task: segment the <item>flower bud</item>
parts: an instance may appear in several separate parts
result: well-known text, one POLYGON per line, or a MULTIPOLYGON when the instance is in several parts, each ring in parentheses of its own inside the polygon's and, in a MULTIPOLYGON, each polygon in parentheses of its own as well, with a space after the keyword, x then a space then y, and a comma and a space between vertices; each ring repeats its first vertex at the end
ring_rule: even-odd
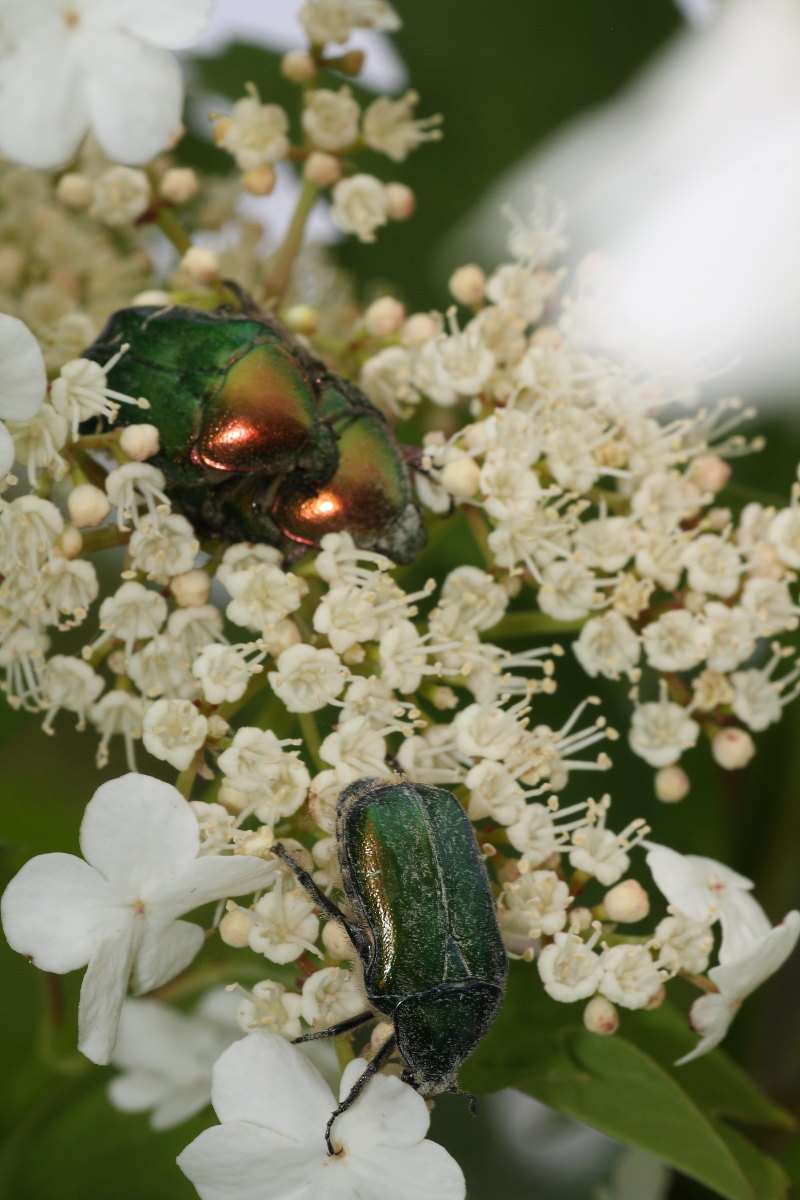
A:
POLYGON ((166 291, 159 289, 145 289, 134 297, 131 302, 133 306, 156 306, 169 305, 173 302, 170 296, 166 291))
POLYGON ((219 278, 219 260, 216 252, 208 248, 194 245, 187 250, 181 260, 181 268, 198 284, 207 284, 219 278))
POLYGON ((587 1004, 583 1014, 583 1024, 591 1032, 606 1036, 615 1033, 619 1025, 619 1018, 617 1010, 611 1002, 601 995, 596 995, 587 1004))
POLYGON ((0 288, 11 290, 19 284, 27 265, 26 257, 18 247, 6 244, 0 247, 0 288))
POLYGON ((655 794, 659 800, 665 803, 674 803, 683 800, 690 790, 690 780, 685 770, 676 764, 659 769, 656 773, 654 781, 655 794))
POLYGON ((229 782, 223 780, 218 793, 218 799, 230 813, 237 815, 245 809, 251 803, 251 798, 249 794, 233 787, 229 782))
POLYGON ((223 916, 218 926, 220 937, 225 944, 235 948, 243 948, 248 945, 248 937, 253 923, 246 912, 234 907, 223 916))
POLYGON ((577 907, 570 910, 569 915, 569 924, 570 928, 579 932, 590 928, 594 919, 591 910, 585 907, 577 907))
POLYGON ((450 291, 456 302, 472 307, 483 302, 486 279, 485 272, 475 264, 468 264, 459 268, 451 275, 448 285, 450 291))
POLYGON ((159 187, 159 192, 163 198, 174 204, 184 204, 193 198, 199 189, 199 178, 192 168, 174 167, 168 169, 161 180, 159 187))
POLYGON ((292 82, 300 84, 310 81, 317 72, 317 66, 312 56, 303 50, 294 50, 285 54, 281 61, 281 74, 292 82))
POLYGON ((101 524, 110 511, 110 502, 105 492, 91 483, 84 483, 79 485, 72 490, 67 500, 67 506, 73 525, 79 528, 95 527, 101 524))
POLYGON ((211 588, 211 581, 207 572, 199 568, 195 568, 173 577, 170 582, 170 590, 178 605, 183 608, 196 607, 203 605, 207 602, 211 588))
POLYGON ((405 185, 397 182, 392 182, 387 184, 385 188, 387 216, 392 220, 403 221, 411 217, 415 209, 416 200, 413 191, 405 185))
POLYGON ((467 499, 475 495, 480 485, 481 470, 475 460, 465 455, 445 465, 439 477, 443 486, 455 497, 467 499))
POLYGON ((55 553, 59 554, 63 557, 69 559, 75 558, 80 554, 83 547, 83 539, 78 529, 71 525, 66 525, 53 547, 55 553))
POLYGON ((402 339, 404 344, 412 348, 418 348, 437 335, 440 330, 439 324, 433 317, 425 313, 417 313, 411 315, 406 321, 403 328, 402 339))
POLYGON ((303 173, 304 179, 318 187, 325 188, 336 182, 341 176, 341 165, 339 159, 333 155, 322 151, 313 151, 309 156, 304 166, 303 173))
POLYGON ((338 921, 332 920, 325 924, 322 934, 322 943, 328 955, 336 961, 354 960, 357 956, 355 949, 348 935, 338 921))
POLYGON ((715 494, 724 488, 731 476, 731 465, 717 455, 703 455, 697 457, 692 463, 688 473, 693 482, 703 491, 715 494))
POLYGON ((133 223, 146 212, 150 204, 150 186, 147 176, 140 170, 124 166, 115 166, 101 175, 96 184, 94 192, 94 212, 106 224, 112 227, 118 227, 133 223))
POLYGON ((337 63, 337 69, 344 74, 354 76, 359 74, 363 66, 365 55, 363 50, 355 49, 351 49, 339 57, 337 63))
POLYGON ((308 304, 295 304, 281 314, 284 322, 293 332, 305 335, 313 334, 319 326, 319 315, 316 309, 308 304))
POLYGON ((617 884, 606 893, 603 904, 607 918, 613 922, 622 923, 635 923, 648 915, 650 907, 648 895, 642 886, 635 879, 628 879, 617 884))
POLYGON ((91 202, 94 194, 94 185, 88 177, 69 171, 60 178, 56 187, 56 196, 66 207, 77 210, 87 208, 91 202))
POLYGON ((747 765, 755 753, 755 745, 751 736, 746 730, 736 727, 729 727, 719 730, 714 736, 711 744, 712 754, 716 762, 726 770, 738 770, 747 765))
POLYGON ((373 302, 367 309, 364 315, 364 323, 368 333, 375 338, 384 338, 398 332, 401 328, 405 319, 405 309, 402 303, 389 296, 384 296, 373 302))
POLYGON ((244 172, 241 178, 242 188, 250 194, 258 196, 265 196, 271 194, 275 187, 277 180, 276 172, 270 164, 263 164, 244 172))
POLYGON ((131 459, 138 462, 143 462, 156 454, 160 447, 160 436, 157 427, 148 423, 144 423, 125 427, 120 436, 120 446, 126 455, 131 459))
MULTIPOLYGON (((208 737, 209 741, 219 741, 230 734, 230 725, 224 718, 217 713, 212 713, 208 719, 208 737)), ((246 805, 242 804, 236 811, 240 811, 246 805)), ((240 797, 243 793, 237 793, 240 797)))

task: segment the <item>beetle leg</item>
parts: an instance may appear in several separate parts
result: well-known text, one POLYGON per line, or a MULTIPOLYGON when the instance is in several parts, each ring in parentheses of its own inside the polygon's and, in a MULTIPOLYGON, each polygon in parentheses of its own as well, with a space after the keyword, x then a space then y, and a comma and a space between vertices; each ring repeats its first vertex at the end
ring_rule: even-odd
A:
POLYGON ((309 1033, 292 1039, 293 1044, 301 1043, 309 1041, 338 1036, 349 1031, 374 1018, 376 1014, 370 1010, 336 1024, 325 1029, 309 1033))
POLYGON ((345 1099, 333 1112, 326 1126, 325 1138, 329 1156, 337 1155, 331 1140, 331 1131, 334 1121, 353 1104, 371 1078, 380 1071, 396 1047, 396 1040, 393 1035, 384 1044, 362 1073, 345 1099))
POLYGON ((474 1094, 460 1088, 454 1084, 447 1089, 447 1093, 463 1096, 468 1098, 470 1115, 474 1117, 478 1116, 478 1105, 477 1100, 474 1094))
POLYGON ((281 843, 276 843, 271 849, 281 858, 292 871, 297 879, 317 905, 329 919, 335 920, 343 926, 358 953, 362 955, 366 940, 363 932, 351 923, 341 909, 322 892, 310 875, 294 858, 281 843))

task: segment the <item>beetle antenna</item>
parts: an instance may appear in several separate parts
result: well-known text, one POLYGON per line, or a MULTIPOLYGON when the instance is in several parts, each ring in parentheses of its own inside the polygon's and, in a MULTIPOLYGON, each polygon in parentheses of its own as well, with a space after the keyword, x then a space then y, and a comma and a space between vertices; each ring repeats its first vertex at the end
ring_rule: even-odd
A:
POLYGON ((334 1110, 326 1126, 325 1138, 329 1156, 336 1156, 331 1139, 331 1131, 334 1121, 354 1103, 372 1077, 380 1071, 393 1052, 396 1046, 396 1040, 393 1035, 384 1044, 355 1083, 345 1100, 334 1110))

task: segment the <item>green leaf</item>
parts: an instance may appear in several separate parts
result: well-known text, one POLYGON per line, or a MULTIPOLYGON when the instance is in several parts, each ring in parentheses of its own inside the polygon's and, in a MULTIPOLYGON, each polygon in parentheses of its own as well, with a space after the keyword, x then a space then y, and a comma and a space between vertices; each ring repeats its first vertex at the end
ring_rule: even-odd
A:
POLYGON ((666 1006, 655 1012, 623 1013, 621 1032, 606 1038, 588 1032, 581 1023, 581 1006, 561 1005, 548 998, 531 967, 513 963, 506 1002, 499 1021, 480 1050, 462 1071, 461 1085, 478 1092, 513 1086, 617 1139, 656 1156, 730 1200, 778 1200, 786 1195, 787 1179, 781 1167, 724 1122, 723 1116, 789 1129, 793 1124, 791 1117, 769 1101, 749 1079, 719 1051, 681 1069, 672 1062, 697 1042, 679 1012, 666 1006))

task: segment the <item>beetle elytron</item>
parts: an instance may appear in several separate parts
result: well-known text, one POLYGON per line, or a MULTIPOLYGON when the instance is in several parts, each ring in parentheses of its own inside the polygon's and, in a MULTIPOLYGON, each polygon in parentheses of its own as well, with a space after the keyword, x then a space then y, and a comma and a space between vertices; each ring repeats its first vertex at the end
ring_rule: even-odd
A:
POLYGON ((452 793, 398 777, 387 779, 360 779, 344 789, 337 802, 336 837, 340 870, 349 912, 342 912, 320 889, 280 843, 274 847, 324 913, 344 926, 360 959, 369 1010, 330 1028, 294 1039, 298 1042, 339 1035, 381 1014, 392 1020, 395 1030, 330 1118, 325 1132, 329 1154, 334 1153, 330 1130, 337 1116, 346 1110, 397 1047, 405 1061, 404 1080, 425 1096, 457 1090, 456 1079, 460 1066, 487 1033, 501 1006, 507 970, 507 958, 497 923, 494 900, 470 821, 452 793))
POLYGON ((294 554, 319 543, 325 533, 347 530, 359 546, 380 551, 398 562, 409 562, 426 541, 421 513, 413 499, 409 467, 385 417, 356 386, 331 372, 292 337, 279 321, 264 314, 248 301, 244 312, 224 307, 208 312, 182 307, 133 307, 117 312, 84 356, 104 365, 124 346, 128 347, 108 374, 109 385, 121 393, 150 400, 149 410, 124 404, 117 418, 118 424, 153 423, 160 430, 161 452, 151 461, 165 473, 172 505, 189 518, 198 534, 230 541, 262 541, 294 554))

